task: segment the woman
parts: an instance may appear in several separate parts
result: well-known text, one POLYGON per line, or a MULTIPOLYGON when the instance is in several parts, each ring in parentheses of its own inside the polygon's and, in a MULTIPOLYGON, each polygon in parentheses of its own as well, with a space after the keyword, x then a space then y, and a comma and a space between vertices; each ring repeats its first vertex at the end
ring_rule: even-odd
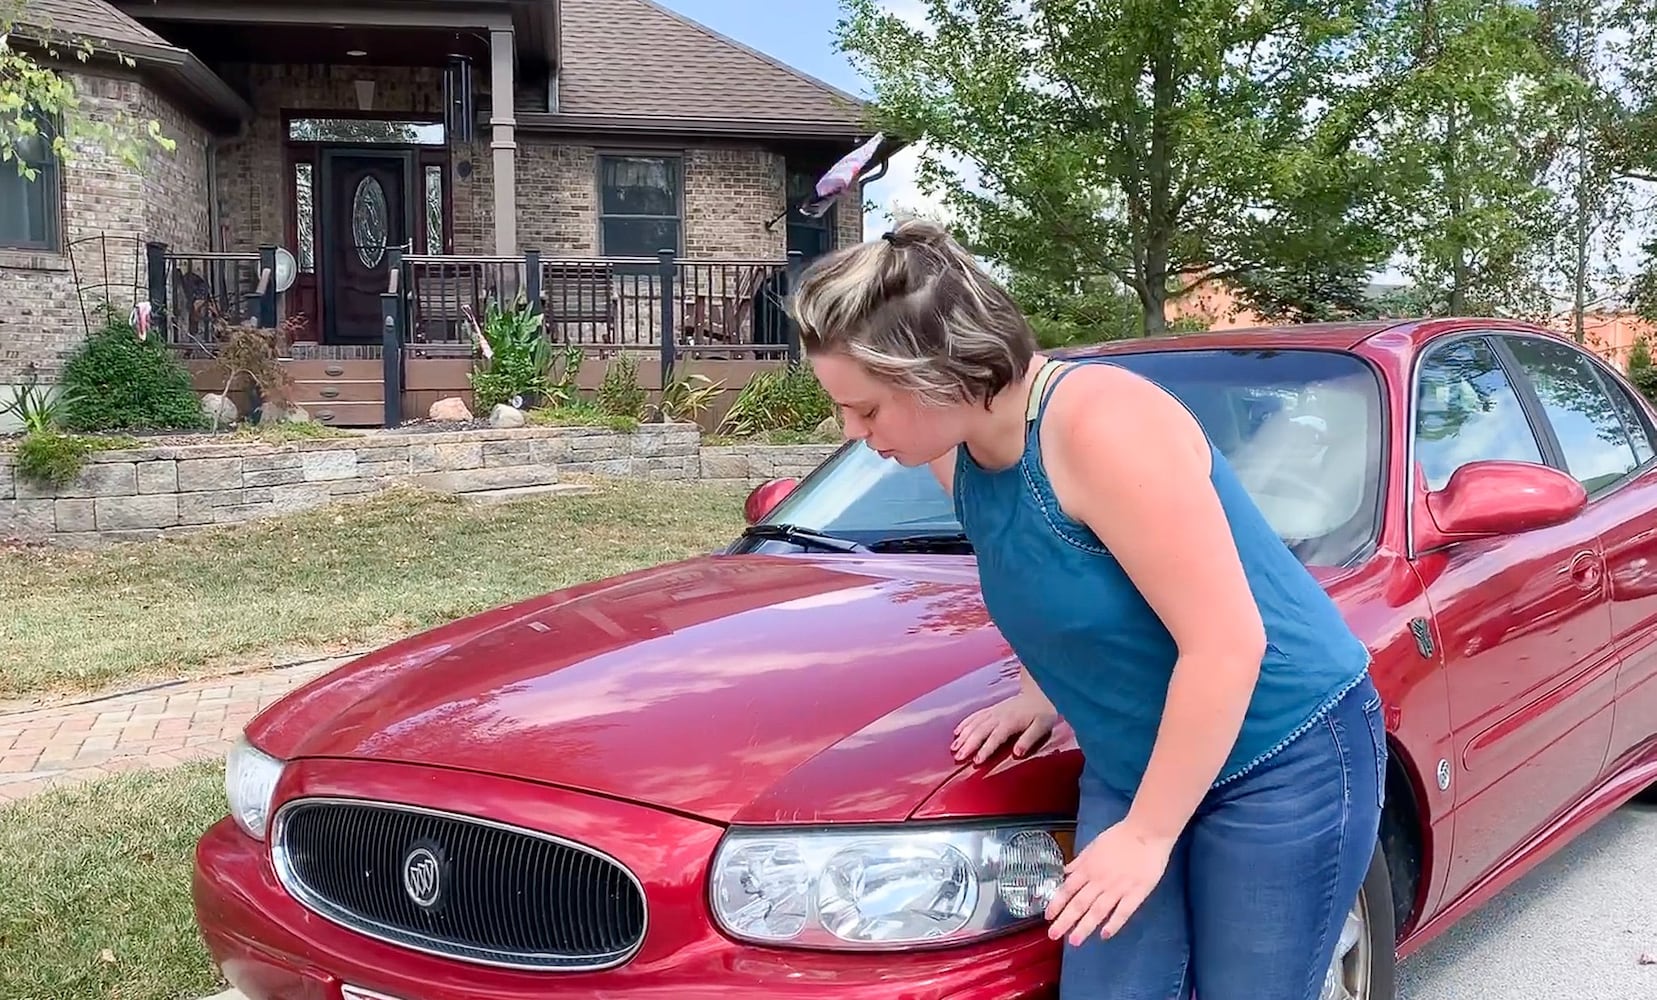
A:
POLYGON ((982 762, 1010 738, 1022 754, 1066 718, 1084 755, 1075 857, 1047 913, 1050 937, 1064 939, 1061 1000, 1162 1000, 1196 994, 1203 1000, 1316 1000, 1344 921, 1365 876, 1378 835, 1385 743, 1367 652, 1313 578, 1268 525, 1188 409, 1158 386, 1113 364, 1057 362, 1038 355, 1029 324, 1009 297, 941 228, 909 221, 883 238, 822 257, 803 277, 792 302, 809 362, 842 414, 846 435, 907 466, 931 464, 974 547, 987 609, 1025 668, 1019 693, 966 719, 957 730, 955 754, 982 762))

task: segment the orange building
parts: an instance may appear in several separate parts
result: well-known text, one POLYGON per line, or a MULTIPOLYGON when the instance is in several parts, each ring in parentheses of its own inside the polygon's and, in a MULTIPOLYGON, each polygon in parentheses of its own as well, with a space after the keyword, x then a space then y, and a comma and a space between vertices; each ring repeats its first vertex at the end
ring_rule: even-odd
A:
MULTIPOLYGON (((1629 352, 1638 339, 1643 337, 1657 351, 1657 325, 1642 319, 1624 308, 1614 299, 1589 304, 1584 321, 1585 345, 1619 367, 1625 369, 1629 352)), ((1275 325, 1241 303, 1228 285, 1221 282, 1207 282, 1195 290, 1169 302, 1165 311, 1170 325, 1180 319, 1200 319, 1209 330, 1220 331, 1275 325)), ((1572 314, 1568 309, 1554 315, 1547 324, 1567 336, 1572 332, 1572 314)))

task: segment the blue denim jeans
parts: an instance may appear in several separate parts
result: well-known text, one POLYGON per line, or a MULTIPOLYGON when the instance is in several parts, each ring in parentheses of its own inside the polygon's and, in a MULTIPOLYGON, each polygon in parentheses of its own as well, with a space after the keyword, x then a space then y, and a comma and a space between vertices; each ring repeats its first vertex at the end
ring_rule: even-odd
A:
MULTIPOLYGON (((1199 1000, 1317 1000, 1347 914, 1356 900, 1376 846, 1385 789, 1386 744, 1379 696, 1367 676, 1307 731, 1243 775, 1209 791, 1175 848, 1162 881, 1114 938, 1102 939, 1096 933, 1079 947, 1064 946, 1059 1000, 1183 1000, 1194 993, 1199 1000)), ((1083 771, 1077 835, 1078 849, 1127 814, 1130 801, 1083 771)))

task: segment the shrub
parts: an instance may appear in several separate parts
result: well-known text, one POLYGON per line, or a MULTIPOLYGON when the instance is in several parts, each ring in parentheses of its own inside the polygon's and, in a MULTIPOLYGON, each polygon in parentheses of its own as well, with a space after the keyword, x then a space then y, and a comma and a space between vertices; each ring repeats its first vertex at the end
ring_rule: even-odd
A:
POLYGON ((505 309, 495 299, 488 302, 484 321, 480 324, 468 313, 477 346, 483 354, 470 376, 476 409, 485 411, 500 403, 534 401, 545 397, 555 388, 550 376, 553 360, 541 313, 532 311, 522 299, 505 309))
POLYGON ((74 479, 82 467, 86 456, 94 452, 130 446, 135 443, 131 439, 94 436, 66 435, 54 430, 27 432, 18 445, 15 458, 17 473, 26 479, 49 487, 59 487, 74 479))
POLYGON ((1649 366, 1631 370, 1629 374, 1630 381, 1638 391, 1653 403, 1657 403, 1657 366, 1649 366))
POLYGON ((784 368, 756 373, 739 394, 717 430, 721 434, 742 437, 773 431, 811 432, 834 413, 833 402, 805 362, 792 362, 784 368))
POLYGON ((91 334, 67 361, 60 384, 65 397, 60 420, 67 428, 84 431, 127 430, 192 430, 206 426, 205 414, 187 371, 158 339, 139 340, 132 326, 123 319, 109 318, 103 328, 91 334))
POLYGON ((644 389, 639 385, 637 362, 633 355, 623 352, 610 362, 596 393, 596 402, 599 409, 609 415, 637 420, 642 417, 647 395, 644 389))

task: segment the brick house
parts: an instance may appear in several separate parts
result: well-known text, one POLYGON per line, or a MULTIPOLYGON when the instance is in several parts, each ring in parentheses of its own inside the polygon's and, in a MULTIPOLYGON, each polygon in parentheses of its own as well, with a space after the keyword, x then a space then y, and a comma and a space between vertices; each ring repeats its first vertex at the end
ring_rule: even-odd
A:
MULTIPOLYGON (((648 0, 271 0, 259 4, 203 0, 29 0, 24 21, 66 32, 134 62, 131 68, 103 54, 86 63, 66 62, 88 115, 156 118, 178 149, 157 152, 136 172, 96 148, 43 168, 34 182, 0 171, 0 388, 36 371, 48 384, 86 328, 89 309, 106 298, 122 313, 154 291, 154 244, 163 246, 174 295, 181 273, 220 280, 227 265, 256 275, 261 249, 281 248, 280 316, 303 316, 316 358, 367 361, 381 345, 380 301, 399 250, 445 280, 479 276, 534 251, 544 260, 633 261, 634 267, 597 269, 612 296, 664 248, 683 258, 780 266, 792 249, 807 258, 863 236, 860 186, 817 220, 791 210, 825 169, 871 136, 858 100, 648 0)), ((648 344, 651 319, 619 339, 648 344)), ((13 44, 48 31, 19 24, 13 44)), ((245 300, 249 273, 227 295, 245 300)), ((706 302, 680 305, 686 316, 706 302)))

